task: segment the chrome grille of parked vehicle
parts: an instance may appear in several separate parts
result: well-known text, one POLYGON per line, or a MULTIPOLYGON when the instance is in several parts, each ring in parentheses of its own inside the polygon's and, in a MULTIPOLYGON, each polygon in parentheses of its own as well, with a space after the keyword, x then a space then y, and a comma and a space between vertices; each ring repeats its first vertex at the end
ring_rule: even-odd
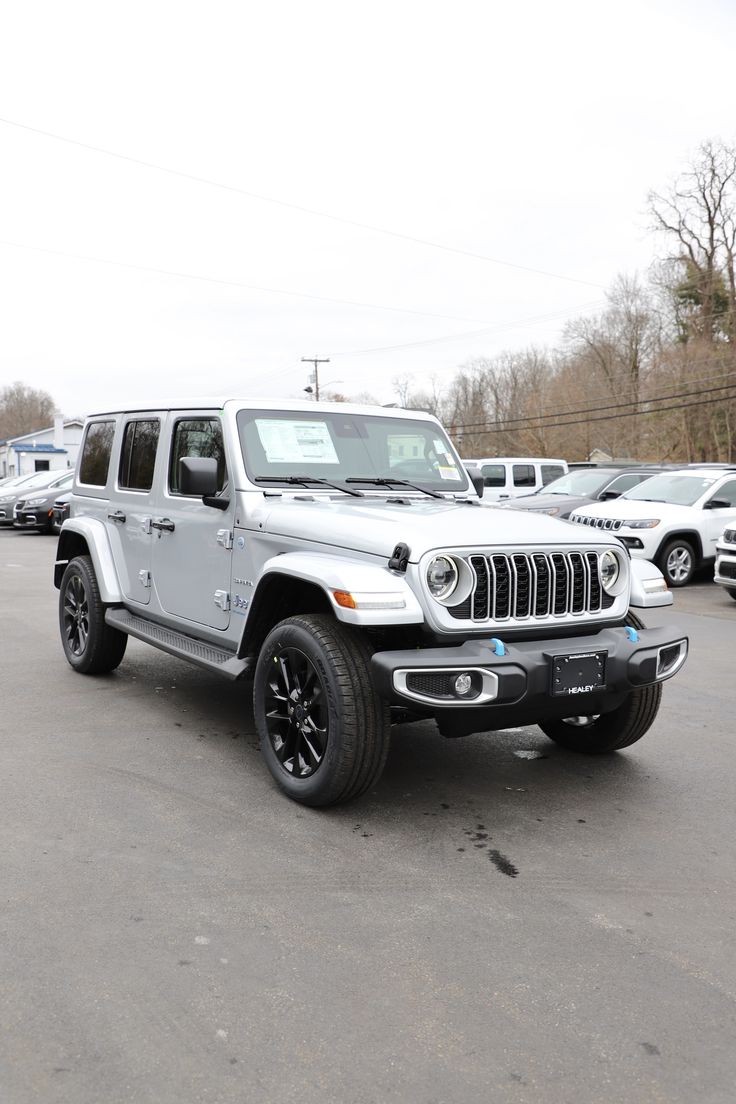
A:
POLYGON ((474 583, 470 594, 463 602, 447 610, 457 620, 488 621, 524 620, 589 613, 599 613, 611 607, 616 599, 604 591, 600 580, 598 555, 595 551, 471 555, 466 559, 474 574, 474 583))
POLYGON ((594 528, 612 531, 617 531, 623 526, 623 520, 619 519, 603 518, 591 516, 572 514, 569 520, 575 523, 588 526, 594 528))

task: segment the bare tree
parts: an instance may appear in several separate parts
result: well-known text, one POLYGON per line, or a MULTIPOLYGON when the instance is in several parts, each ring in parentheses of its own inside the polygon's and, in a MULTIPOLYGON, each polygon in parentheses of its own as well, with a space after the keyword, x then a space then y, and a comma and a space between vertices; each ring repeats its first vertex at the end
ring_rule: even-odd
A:
POLYGON ((701 145, 693 162, 665 194, 649 193, 649 206, 655 229, 662 233, 671 246, 668 257, 679 277, 671 289, 681 308, 688 306, 682 338, 699 337, 710 343, 720 339, 736 340, 736 284, 734 274, 734 247, 736 240, 735 210, 736 206, 736 149, 719 141, 709 141, 701 145))
POLYGON ((47 428, 52 424, 55 412, 55 404, 53 399, 46 391, 34 389, 20 382, 16 382, 0 390, 0 441, 47 428))

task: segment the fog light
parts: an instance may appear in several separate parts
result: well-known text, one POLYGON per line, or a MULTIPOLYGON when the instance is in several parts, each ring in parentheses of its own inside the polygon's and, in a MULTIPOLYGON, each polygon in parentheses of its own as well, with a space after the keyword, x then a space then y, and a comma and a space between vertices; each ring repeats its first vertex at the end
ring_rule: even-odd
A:
POLYGON ((456 678, 454 684, 455 693, 459 696, 465 696, 473 689, 473 682, 471 674, 467 673, 463 673, 456 678))

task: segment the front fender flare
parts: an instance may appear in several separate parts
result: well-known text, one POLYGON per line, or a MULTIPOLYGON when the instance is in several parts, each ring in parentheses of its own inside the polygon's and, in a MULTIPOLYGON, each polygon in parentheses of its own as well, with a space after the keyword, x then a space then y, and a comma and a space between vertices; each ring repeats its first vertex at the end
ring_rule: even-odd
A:
POLYGON ((258 586, 270 576, 276 574, 299 579, 319 587, 325 594, 337 618, 346 623, 365 627, 387 625, 422 624, 425 618, 420 603, 404 578, 386 567, 328 554, 301 552, 293 552, 276 556, 265 562, 258 586), (335 600, 335 591, 351 594, 357 608, 345 608, 335 600))
POLYGON ((74 548, 73 534, 83 539, 86 545, 92 561, 102 601, 106 604, 121 604, 123 598, 106 527, 102 521, 88 517, 70 518, 63 523, 58 546, 55 577, 59 581, 67 562, 79 553, 74 548))
POLYGON ((667 585, 663 575, 655 564, 647 560, 632 558, 630 562, 631 574, 631 587, 630 606, 637 608, 648 608, 671 605, 673 601, 673 596, 667 585))

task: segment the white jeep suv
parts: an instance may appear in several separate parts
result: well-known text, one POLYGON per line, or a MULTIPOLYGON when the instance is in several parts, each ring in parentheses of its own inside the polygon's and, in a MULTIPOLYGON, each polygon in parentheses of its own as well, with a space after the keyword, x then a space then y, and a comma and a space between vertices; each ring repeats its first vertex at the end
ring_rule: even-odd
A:
POLYGON ((658 474, 634 487, 615 500, 582 507, 572 512, 569 521, 609 533, 625 544, 632 557, 646 559, 658 565, 670 587, 680 587, 689 583, 698 569, 715 561, 716 543, 725 525, 736 520, 736 468, 714 467, 710 468, 689 468, 658 474))
POLYGON ((646 630, 632 609, 672 602, 661 575, 652 565, 632 563, 614 534, 483 505, 442 425, 425 413, 338 404, 258 402, 228 399, 104 411, 88 419, 71 499, 71 514, 60 533, 55 573, 62 647, 73 670, 90 675, 111 671, 122 661, 129 635, 227 678, 252 680, 254 717, 266 763, 279 786, 292 798, 309 805, 328 805, 357 796, 375 783, 387 758, 391 721, 433 717, 448 738, 536 722, 553 741, 576 751, 594 755, 626 747, 641 738, 657 717, 662 682, 677 672, 687 656, 687 638, 671 625, 646 630))

